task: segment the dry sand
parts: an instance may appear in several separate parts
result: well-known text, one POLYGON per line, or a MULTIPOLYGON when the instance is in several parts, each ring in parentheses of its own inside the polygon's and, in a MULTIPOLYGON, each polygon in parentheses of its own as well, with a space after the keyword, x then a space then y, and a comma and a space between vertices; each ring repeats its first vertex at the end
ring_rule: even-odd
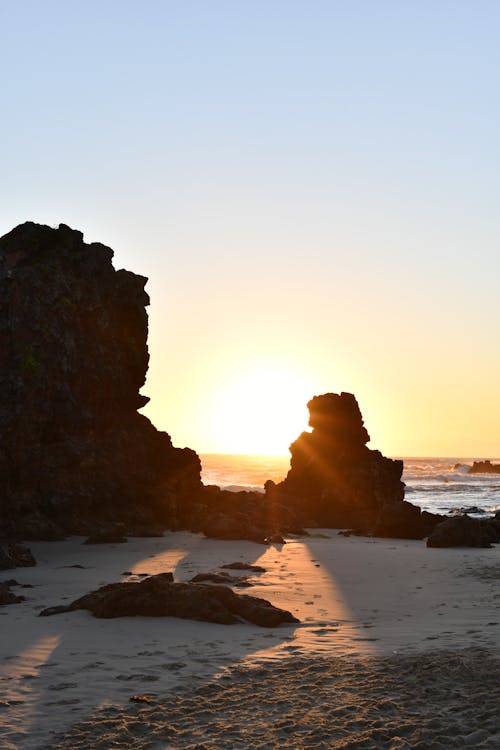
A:
POLYGON ((7 750, 142 748, 354 748, 500 748, 500 590, 500 549, 426 549, 424 542, 343 537, 328 529, 278 547, 267 548, 250 542, 219 542, 188 533, 170 533, 159 539, 132 539, 125 545, 84 546, 81 539, 30 545, 39 563, 36 568, 2 572, 0 581, 10 578, 35 585, 33 589, 13 589, 27 596, 26 603, 0 608, 0 749, 7 750), (239 592, 260 596, 294 613, 302 623, 268 630, 251 625, 227 626, 168 618, 129 618, 101 621, 82 611, 38 619, 40 609, 71 600, 103 584, 128 578, 123 572, 148 573, 172 571, 178 581, 238 560, 263 565, 268 572, 250 577, 256 586, 239 592), (149 697, 150 703, 130 702, 133 694, 149 697))

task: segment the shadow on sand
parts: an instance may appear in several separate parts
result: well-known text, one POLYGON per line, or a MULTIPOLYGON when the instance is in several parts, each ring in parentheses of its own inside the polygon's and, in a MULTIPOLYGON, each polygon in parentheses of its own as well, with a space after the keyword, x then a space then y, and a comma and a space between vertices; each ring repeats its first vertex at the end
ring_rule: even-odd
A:
MULTIPOLYGON (((226 668, 256 652, 292 639, 297 625, 268 629, 249 624, 225 625, 174 618, 153 618, 135 617, 99 620, 83 610, 39 619, 38 612, 45 607, 68 602, 104 584, 133 578, 122 574, 173 572, 175 580, 186 581, 194 575, 237 561, 256 563, 267 548, 251 542, 221 542, 178 531, 157 539, 131 539, 124 545, 84 546, 80 537, 61 542, 31 544, 38 563, 37 568, 9 570, 1 579, 14 577, 21 583, 31 583, 35 588, 22 590, 28 597, 24 603, 2 609, 3 631, 6 635, 1 646, 0 685, 5 701, 2 713, 6 741, 11 747, 36 748, 50 745, 50 736, 64 730, 96 709, 110 703, 123 704, 134 694, 157 696, 182 687, 190 689, 219 674, 226 668)), ((252 589, 241 589, 239 593, 253 593, 252 589)))

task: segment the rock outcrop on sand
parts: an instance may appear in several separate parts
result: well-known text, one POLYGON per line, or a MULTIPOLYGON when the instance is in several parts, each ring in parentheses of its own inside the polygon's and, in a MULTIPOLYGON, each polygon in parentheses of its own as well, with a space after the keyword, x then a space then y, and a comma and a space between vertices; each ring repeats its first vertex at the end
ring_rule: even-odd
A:
POLYGON ((30 550, 23 544, 5 542, 0 544, 0 570, 12 569, 18 567, 31 567, 36 565, 36 562, 30 550))
POLYGON ((9 581, 0 582, 0 606, 2 606, 14 603, 19 603, 25 600, 25 597, 16 595, 9 590, 13 586, 18 586, 17 581, 11 580, 7 580, 9 581))
POLYGON ((62 224, 56 229, 29 222, 21 225, 0 239, 0 535, 12 538, 58 538, 67 533, 94 534, 100 525, 120 520, 128 533, 161 524, 175 528, 182 503, 201 487, 199 458, 192 450, 174 448, 169 435, 156 429, 138 410, 149 400, 139 392, 144 383, 148 364, 146 279, 125 270, 115 270, 112 264, 113 250, 99 243, 84 244, 83 235, 62 224))
POLYGON ((500 474, 500 464, 494 464, 489 460, 484 460, 482 461, 474 461, 468 472, 469 474, 485 473, 500 474))
POLYGON ((470 547, 489 548, 492 544, 500 541, 500 523, 496 518, 490 519, 474 519, 465 514, 444 520, 436 525, 427 540, 427 547, 470 547))
POLYGON ((184 515, 180 516, 184 527, 196 532, 202 532, 209 538, 224 540, 242 539, 264 544, 280 544, 284 543, 283 534, 300 534, 305 533, 302 527, 297 523, 296 514, 293 510, 275 501, 271 502, 262 492, 250 491, 231 492, 212 485, 203 487, 201 492, 194 498, 192 504, 184 507, 184 515))
POLYGON ((129 616, 170 616, 226 624, 233 624, 245 621, 265 627, 275 627, 283 623, 295 623, 299 621, 289 612, 275 607, 266 600, 246 595, 238 595, 226 586, 197 583, 186 583, 174 582, 171 572, 148 577, 139 583, 129 582, 109 584, 76 600, 69 605, 49 608, 42 611, 39 615, 46 616, 82 609, 89 610, 98 618, 111 618, 129 616))
POLYGON ((372 533, 378 536, 422 538, 435 521, 423 515, 420 509, 404 501, 403 462, 384 457, 379 451, 369 449, 366 444, 370 440, 356 398, 351 393, 329 393, 314 397, 308 404, 312 431, 303 433, 291 446, 291 467, 285 480, 277 485, 272 482, 266 483, 266 493, 270 504, 279 504, 293 511, 297 523, 305 526, 352 527, 362 533, 372 533))

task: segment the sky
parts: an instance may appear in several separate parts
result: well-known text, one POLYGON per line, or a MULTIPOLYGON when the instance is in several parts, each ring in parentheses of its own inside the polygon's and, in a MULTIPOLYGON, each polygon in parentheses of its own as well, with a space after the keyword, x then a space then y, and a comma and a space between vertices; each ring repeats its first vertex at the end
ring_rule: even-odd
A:
POLYGON ((306 400, 319 393, 347 391, 356 395, 374 446, 391 456, 493 457, 500 455, 500 210, 500 44, 500 3, 451 0, 91 0, 77 4, 52 0, 0 0, 0 236, 26 219, 57 226, 61 221, 114 248, 116 265, 149 277, 151 365, 143 392, 152 398, 143 412, 179 446, 188 445, 199 452, 282 453, 307 425, 306 400))

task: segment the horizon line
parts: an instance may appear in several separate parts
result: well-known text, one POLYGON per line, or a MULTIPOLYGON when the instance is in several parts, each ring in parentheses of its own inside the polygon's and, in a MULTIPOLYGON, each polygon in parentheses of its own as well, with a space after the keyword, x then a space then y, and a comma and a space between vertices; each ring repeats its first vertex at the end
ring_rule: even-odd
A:
MULTIPOLYGON (((482 454, 474 456, 454 455, 409 455, 405 456, 399 455, 389 456, 395 460, 416 459, 443 459, 482 460, 500 460, 498 456, 485 456, 482 454)), ((290 458, 290 453, 286 454, 282 453, 256 453, 228 452, 200 451, 196 453, 200 456, 221 456, 244 457, 259 457, 290 458)))

